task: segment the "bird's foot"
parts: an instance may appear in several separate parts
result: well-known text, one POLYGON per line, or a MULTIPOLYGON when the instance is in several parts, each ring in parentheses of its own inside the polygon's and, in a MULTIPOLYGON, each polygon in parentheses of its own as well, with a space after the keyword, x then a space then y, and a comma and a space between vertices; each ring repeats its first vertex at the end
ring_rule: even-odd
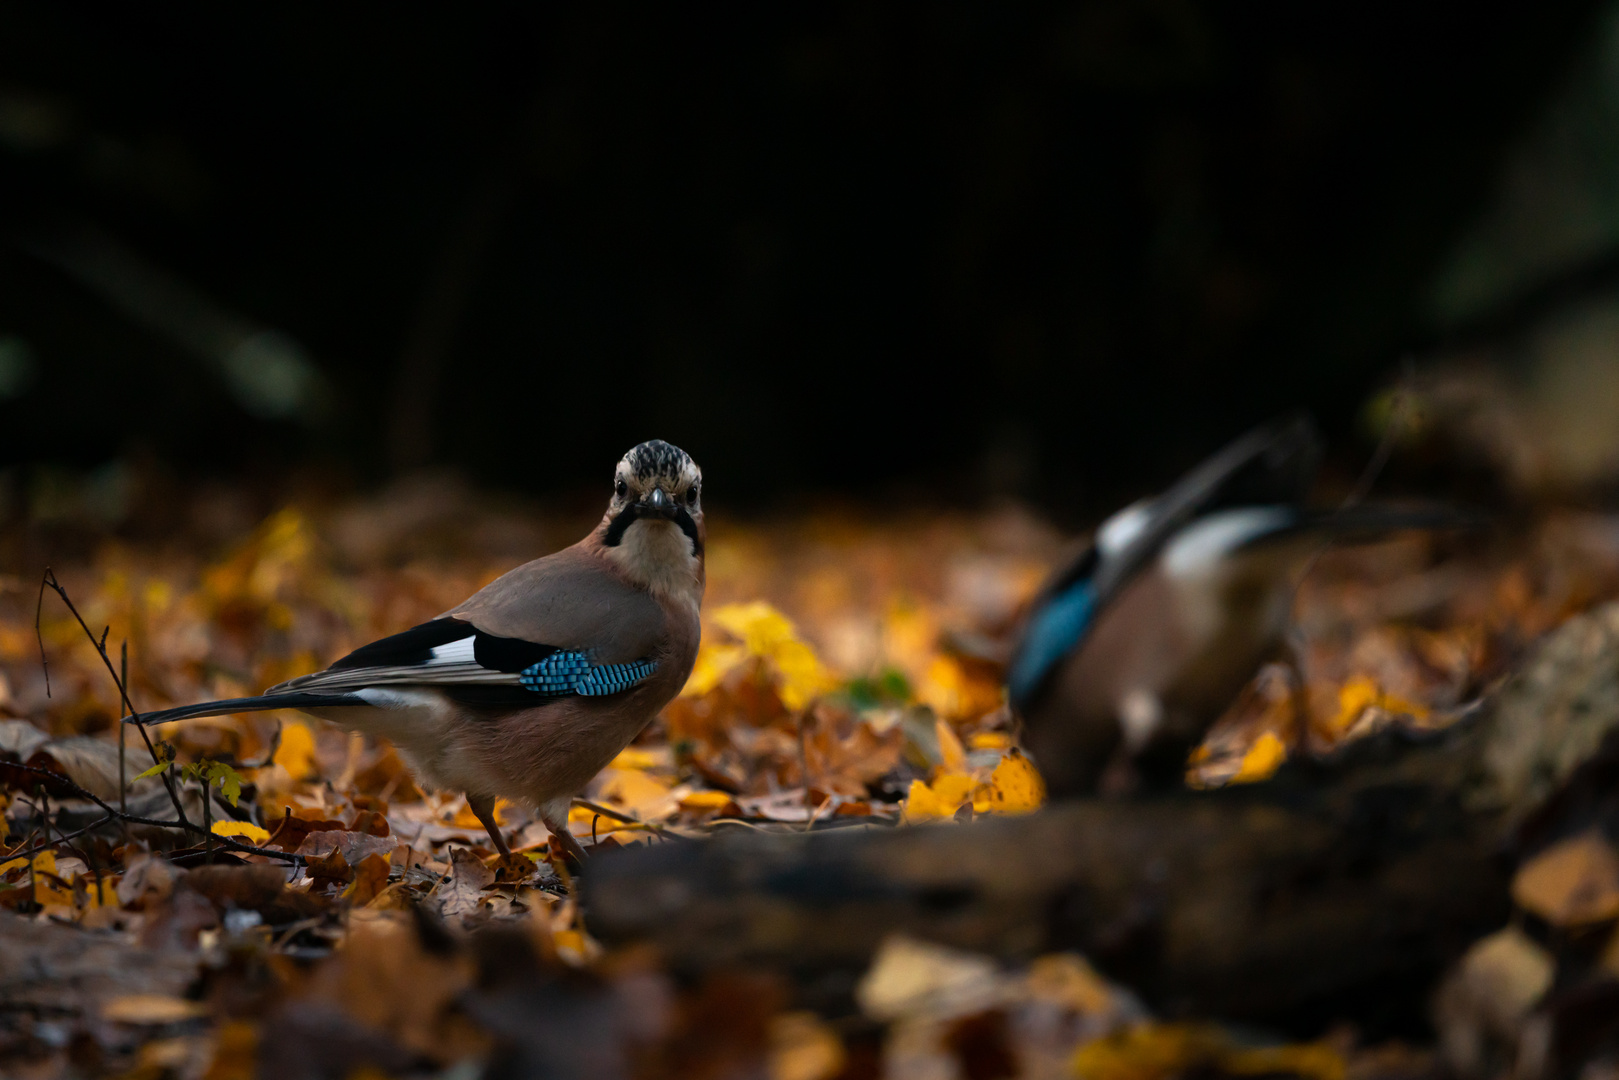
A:
POLYGON ((466 797, 469 807, 485 828, 500 855, 505 856, 510 854, 510 849, 495 818, 493 797, 468 793, 466 797))
POLYGON ((547 816, 542 816, 542 821, 550 832, 552 850, 566 858, 577 869, 582 869, 587 857, 584 850, 567 826, 565 817, 560 823, 547 816))

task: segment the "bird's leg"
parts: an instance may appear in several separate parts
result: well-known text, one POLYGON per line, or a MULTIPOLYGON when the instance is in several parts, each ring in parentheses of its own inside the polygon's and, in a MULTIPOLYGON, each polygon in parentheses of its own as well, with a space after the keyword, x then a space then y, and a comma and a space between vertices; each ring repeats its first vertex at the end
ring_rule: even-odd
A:
POLYGON ((466 796, 468 806, 486 829, 498 852, 503 856, 510 854, 510 850, 495 819, 494 812, 494 800, 492 796, 482 795, 474 795, 469 792, 466 796))
POLYGON ((550 832, 554 851, 560 848, 562 855, 582 868, 586 859, 585 851, 568 828, 565 816, 560 824, 550 816, 542 814, 540 818, 550 832))

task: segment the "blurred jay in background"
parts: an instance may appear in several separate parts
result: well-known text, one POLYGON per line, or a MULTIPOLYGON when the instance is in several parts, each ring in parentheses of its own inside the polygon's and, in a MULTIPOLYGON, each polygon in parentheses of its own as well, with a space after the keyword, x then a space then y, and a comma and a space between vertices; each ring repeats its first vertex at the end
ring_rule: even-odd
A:
POLYGON ((1328 536, 1379 536, 1395 529, 1456 526, 1461 518, 1451 511, 1363 506, 1323 512, 1302 505, 1320 460, 1320 441, 1310 420, 1301 416, 1262 425, 1215 454, 1162 494, 1133 504, 1106 520, 1078 556, 1051 578, 1038 595, 1013 654, 1008 676, 1009 700, 1026 725, 1026 743, 1054 795, 1129 789, 1144 773, 1183 776, 1187 752, 1284 641, 1297 580, 1328 536))

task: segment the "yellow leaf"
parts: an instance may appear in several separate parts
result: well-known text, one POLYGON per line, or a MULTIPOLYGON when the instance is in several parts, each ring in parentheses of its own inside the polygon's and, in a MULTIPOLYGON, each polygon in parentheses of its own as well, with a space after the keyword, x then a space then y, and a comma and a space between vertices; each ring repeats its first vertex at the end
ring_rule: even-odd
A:
POLYGON ((617 803, 644 820, 650 817, 665 816, 673 811, 676 805, 669 797, 671 785, 649 774, 636 770, 615 770, 605 774, 600 792, 602 800, 617 803))
POLYGON ((256 845, 262 845, 271 838, 267 830, 250 822, 227 820, 220 820, 212 823, 211 830, 215 835, 227 837, 241 837, 245 842, 256 845))
POLYGON ((587 807, 575 805, 569 810, 568 825, 582 824, 588 829, 594 827, 600 835, 613 831, 618 823, 631 824, 634 816, 628 811, 624 811, 625 817, 616 817, 600 813, 587 807))
POLYGON ((1003 732, 980 732, 972 735, 969 741, 972 749, 977 750, 1005 750, 1010 748, 1013 744, 1011 736, 1003 732))
POLYGON ((1368 708, 1377 707, 1388 713, 1408 715, 1420 720, 1429 716, 1429 710, 1421 705, 1396 696, 1384 693, 1375 681, 1364 675, 1355 675, 1342 685, 1338 693, 1338 713, 1327 726, 1334 735, 1341 735, 1349 731, 1368 708))
POLYGON ((307 725, 299 721, 288 721, 283 724, 280 741, 273 759, 274 763, 287 771, 294 779, 301 780, 314 776, 317 770, 313 735, 307 725))
MULTIPOLYGON (((725 652, 725 645, 712 648, 701 678, 696 668, 686 690, 690 693, 702 693, 711 688, 737 663, 749 656, 764 658, 779 678, 781 702, 790 710, 801 709, 816 697, 832 689, 837 685, 811 648, 798 637, 791 620, 763 600, 749 603, 726 605, 716 610, 712 618, 716 624, 740 641, 740 651, 725 652)), ((704 667, 704 658, 700 650, 698 667, 704 667)))
POLYGON ((750 655, 767 656, 782 642, 796 640, 793 624, 778 610, 763 600, 749 603, 724 605, 715 611, 713 617, 714 622, 740 640, 750 655))
POLYGON ((732 797, 724 791, 704 791, 691 792, 680 799, 680 805, 682 809, 691 810, 715 810, 722 809, 732 802, 732 797))
POLYGON ((943 803, 951 807, 951 814, 969 799, 978 785, 974 777, 963 773, 947 772, 935 778, 930 785, 937 798, 943 803))
POLYGON ((941 717, 935 720, 935 732, 940 752, 940 760, 939 771, 944 773, 965 771, 966 759, 965 751, 959 738, 952 727, 941 717))
POLYGON ((72 889, 58 883, 56 859, 53 852, 44 851, 35 855, 33 861, 34 885, 34 901, 45 907, 62 906, 70 908, 74 907, 74 897, 72 889))
POLYGON ((975 719, 1003 705, 1004 695, 1000 682, 970 670, 957 658, 950 656, 936 656, 928 664, 917 688, 917 698, 943 716, 961 719, 975 719))
POLYGON ((932 819, 947 818, 953 815, 958 805, 948 805, 936 795, 929 785, 919 779, 913 780, 903 809, 903 816, 906 821, 913 822, 932 819))
POLYGON ((1213 1028, 1201 1025, 1142 1023, 1081 1045, 1072 1058, 1072 1071, 1083 1080, 1165 1080, 1217 1057, 1223 1041, 1213 1028))
POLYGON ((1228 1050, 1219 1062, 1223 1071, 1239 1075, 1262 1076, 1290 1076, 1318 1080, 1343 1080, 1347 1070, 1345 1062, 1340 1052, 1324 1042, 1228 1050))
POLYGON ((698 697, 708 693, 718 685, 732 669, 748 657, 747 650, 742 646, 733 644, 704 642, 701 646, 691 675, 681 692, 681 696, 698 697))
POLYGON ((27 866, 29 861, 26 858, 18 857, 0 864, 0 877, 15 869, 27 866))
POLYGON ((1024 814, 1038 809, 1046 799, 1045 785, 1034 765, 1025 755, 1014 749, 1008 752, 997 765, 992 775, 989 786, 988 810, 993 813, 1008 814, 1024 814))
MULTIPOLYGON (((462 804, 450 822, 454 827, 476 830, 485 828, 469 806, 462 804)), ((503 798, 497 798, 492 809, 492 813, 497 825, 503 826, 509 823, 508 818, 511 803, 503 798)))
POLYGON ((1231 778, 1230 783, 1251 783, 1271 778, 1286 759, 1287 751, 1281 739, 1274 732, 1266 731, 1259 736, 1245 754, 1238 772, 1231 778))
POLYGON ((633 769, 644 770, 655 766, 658 762, 658 756, 649 750, 637 747, 628 747, 618 753, 610 763, 609 767, 621 769, 633 769))

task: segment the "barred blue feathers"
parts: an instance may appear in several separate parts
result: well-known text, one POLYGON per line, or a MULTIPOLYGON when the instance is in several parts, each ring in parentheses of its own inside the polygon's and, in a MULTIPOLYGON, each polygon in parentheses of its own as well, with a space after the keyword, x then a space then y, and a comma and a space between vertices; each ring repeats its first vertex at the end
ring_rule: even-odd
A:
POLYGON ((624 663, 597 665, 592 663, 587 653, 576 651, 559 651, 522 670, 519 675, 521 685, 531 691, 549 697, 577 694, 581 696, 600 696, 618 693, 633 687, 652 675, 658 666, 655 661, 643 659, 624 663))

